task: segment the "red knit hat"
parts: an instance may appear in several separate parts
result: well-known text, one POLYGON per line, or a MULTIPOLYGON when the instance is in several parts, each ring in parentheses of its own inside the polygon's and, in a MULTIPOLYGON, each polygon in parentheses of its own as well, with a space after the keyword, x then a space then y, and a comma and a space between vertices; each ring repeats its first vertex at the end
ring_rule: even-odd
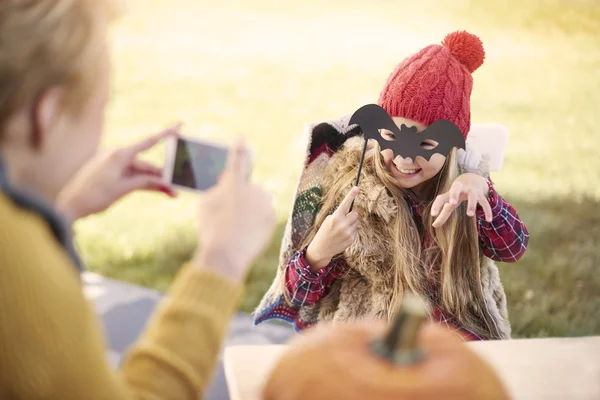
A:
POLYGON ((401 117, 413 120, 429 125, 438 120, 445 119, 455 123, 466 138, 470 129, 470 98, 473 84, 472 73, 483 64, 485 54, 482 42, 478 37, 465 31, 457 31, 447 35, 441 44, 430 45, 402 61, 390 75, 377 103, 393 117, 401 117))

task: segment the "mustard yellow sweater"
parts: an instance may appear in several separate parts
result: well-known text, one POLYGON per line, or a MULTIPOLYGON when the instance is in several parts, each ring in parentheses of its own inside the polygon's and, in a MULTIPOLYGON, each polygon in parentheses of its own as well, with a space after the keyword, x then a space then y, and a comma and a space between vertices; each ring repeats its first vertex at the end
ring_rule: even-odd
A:
POLYGON ((183 267, 164 301, 142 335, 124 360, 121 371, 113 371, 107 361, 105 341, 99 319, 84 296, 77 271, 68 255, 57 242, 41 217, 17 207, 7 198, 0 194, 0 399, 55 400, 200 399, 209 382, 229 320, 242 294, 242 288, 210 272, 188 265, 183 267))

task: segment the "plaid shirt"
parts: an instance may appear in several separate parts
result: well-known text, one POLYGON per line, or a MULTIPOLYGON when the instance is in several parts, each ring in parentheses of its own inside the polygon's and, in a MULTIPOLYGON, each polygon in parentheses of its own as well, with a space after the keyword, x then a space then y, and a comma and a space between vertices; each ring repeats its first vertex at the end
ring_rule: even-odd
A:
MULTIPOLYGON (((493 218, 491 222, 486 222, 484 212, 481 206, 477 206, 476 214, 480 244, 486 257, 499 262, 517 262, 525 252, 528 244, 529 234, 524 224, 520 219, 515 209, 496 192, 490 178, 488 182, 489 192, 488 200, 492 209, 493 218)), ((285 271, 285 297, 293 304, 299 307, 316 304, 327 292, 334 281, 343 275, 348 267, 343 258, 337 258, 328 265, 317 272, 312 272, 306 258, 306 247, 294 254, 289 262, 285 271)), ((451 316, 434 307, 433 318, 437 322, 442 323, 455 330, 466 340, 483 340, 477 334, 460 328, 456 320, 451 316)), ((408 198, 416 225, 422 227, 422 206, 408 198)), ((429 247, 429 238, 423 237, 424 248, 429 247)), ((432 282, 431 291, 436 292, 436 283, 432 282)), ((431 293, 433 299, 437 293, 431 293)))

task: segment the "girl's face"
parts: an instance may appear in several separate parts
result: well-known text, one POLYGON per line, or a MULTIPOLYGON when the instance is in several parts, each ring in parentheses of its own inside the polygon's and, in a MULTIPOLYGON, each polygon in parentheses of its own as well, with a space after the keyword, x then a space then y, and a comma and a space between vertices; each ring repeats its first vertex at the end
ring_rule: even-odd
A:
MULTIPOLYGON (((386 149, 381 152, 386 167, 394 179, 396 185, 401 188, 408 189, 418 189, 420 185, 438 174, 444 165, 446 157, 437 153, 432 155, 429 161, 419 156, 415 159, 407 158, 398 155, 394 158, 392 150, 386 149)), ((393 119, 396 125, 400 128, 402 124, 411 127, 416 127, 419 133, 428 127, 419 122, 399 117, 394 117, 393 119)), ((396 139, 393 133, 387 130, 382 130, 381 135, 384 139, 392 141, 396 139)), ((435 141, 427 139, 421 146, 426 149, 431 149, 439 144, 435 141)))

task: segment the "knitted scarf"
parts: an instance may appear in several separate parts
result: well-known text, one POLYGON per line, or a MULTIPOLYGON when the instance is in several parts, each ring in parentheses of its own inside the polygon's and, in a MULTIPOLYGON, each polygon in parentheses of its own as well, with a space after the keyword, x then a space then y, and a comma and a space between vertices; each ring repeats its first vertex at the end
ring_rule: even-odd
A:
POLYGON ((284 269, 294 252, 298 250, 304 239, 311 229, 321 205, 322 191, 321 180, 326 167, 330 159, 349 137, 358 136, 361 132, 360 127, 347 125, 352 114, 348 114, 338 119, 305 125, 304 136, 307 151, 304 165, 296 188, 295 197, 286 225, 280 250, 279 263, 275 279, 258 306, 254 314, 254 321, 255 325, 270 319, 280 319, 293 324, 295 329, 299 331, 315 323, 318 316, 318 305, 306 313, 299 308, 289 303, 285 298, 283 293, 284 283, 284 269), (300 318, 298 323, 296 318, 299 312, 306 315, 300 318))

